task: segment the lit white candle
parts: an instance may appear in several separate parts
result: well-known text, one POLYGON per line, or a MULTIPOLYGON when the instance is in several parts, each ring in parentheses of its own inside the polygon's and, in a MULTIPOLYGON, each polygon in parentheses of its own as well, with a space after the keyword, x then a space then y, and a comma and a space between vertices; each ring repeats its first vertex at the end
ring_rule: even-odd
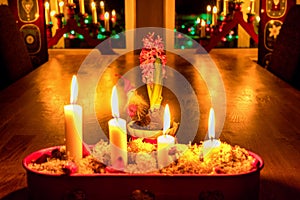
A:
POLYGON ((46 25, 49 24, 50 20, 50 10, 49 12, 50 5, 48 1, 46 1, 45 4, 45 21, 46 25))
POLYGON ((103 1, 100 1, 100 9, 101 13, 100 14, 104 15, 105 12, 104 3, 103 1))
POLYGON ((224 0, 223 5, 223 15, 226 16, 228 11, 227 12, 228 6, 228 0, 224 0))
POLYGON ((97 24, 97 13, 96 6, 95 2, 93 2, 91 3, 92 11, 92 22, 95 24, 97 24))
POLYGON ((112 90, 111 104, 112 110, 112 114, 114 118, 112 119, 108 122, 109 128, 109 137, 111 149, 111 156, 112 168, 116 169, 117 170, 124 170, 124 168, 127 164, 127 137, 126 126, 126 122, 125 120, 120 118, 119 114, 118 101, 118 97, 116 87, 114 86, 112 90))
POLYGON ((111 15, 112 14, 111 20, 112 22, 113 28, 115 26, 116 22, 116 12, 113 8, 111 15))
POLYGON ((169 145, 175 144, 175 139, 173 136, 169 135, 166 134, 168 129, 170 128, 171 119, 170 118, 170 112, 168 104, 167 104, 164 111, 164 118, 163 135, 159 136, 157 139, 157 153, 158 167, 161 168, 167 166, 169 163, 169 157, 168 153, 169 149, 169 145))
POLYGON ((210 24, 210 19, 211 11, 211 7, 209 4, 207 7, 207 24, 210 24))
POLYGON ((107 12, 105 12, 104 18, 105 22, 104 20, 104 26, 106 31, 110 31, 109 22, 109 13, 107 12))
POLYGON ((201 33, 200 37, 202 38, 206 37, 206 24, 205 20, 202 19, 201 22, 201 33))
POLYGON ((254 0, 250 0, 250 13, 253 14, 254 14, 254 0))
POLYGON ((212 20, 212 25, 216 25, 217 23, 217 7, 215 6, 213 6, 212 20))
POLYGON ((220 0, 216 0, 216 5, 218 13, 220 10, 220 0))
POLYGON ((71 86, 70 104, 64 106, 65 122, 65 131, 66 147, 66 151, 69 158, 74 159, 81 159, 82 157, 82 107, 76 103, 78 95, 78 84, 76 76, 74 75, 72 79, 71 86))
POLYGON ((73 0, 68 0, 69 5, 70 4, 73 4, 73 0))
POLYGON ((84 0, 79 0, 80 13, 83 14, 85 14, 85 11, 84 0))
POLYGON ((220 140, 216 139, 215 136, 215 117, 214 110, 212 107, 210 110, 208 124, 208 140, 204 141, 203 146, 203 152, 204 156, 206 155, 215 148, 219 147, 221 143, 220 140))
POLYGON ((63 13, 63 9, 64 3, 65 2, 61 1, 59 3, 59 12, 62 13, 63 13))

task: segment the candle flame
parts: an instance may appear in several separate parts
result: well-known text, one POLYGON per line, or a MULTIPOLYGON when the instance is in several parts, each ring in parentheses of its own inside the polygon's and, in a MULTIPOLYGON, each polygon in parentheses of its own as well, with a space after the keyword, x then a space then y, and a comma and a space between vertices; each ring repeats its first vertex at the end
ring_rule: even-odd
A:
POLYGON ((211 6, 209 4, 207 7, 207 11, 210 12, 211 10, 211 6))
POLYGON ((70 103, 72 104, 76 104, 78 95, 78 83, 76 75, 73 75, 71 84, 70 93, 71 93, 70 98, 70 103))
POLYGON ((217 13, 217 7, 215 5, 213 8, 213 13, 217 13))
POLYGON ((105 19, 109 19, 109 13, 107 12, 105 12, 104 17, 105 19))
POLYGON ((104 7, 104 2, 102 1, 100 1, 100 7, 104 7))
POLYGON ((60 7, 63 7, 64 6, 64 2, 62 1, 60 1, 59 4, 60 7))
POLYGON ((113 18, 115 15, 116 17, 116 12, 113 8, 112 13, 113 18))
POLYGON ((215 139, 215 117, 214 110, 212 107, 210 110, 208 124, 208 135, 209 139, 215 139))
POLYGON ((49 9, 49 2, 45 2, 45 8, 48 9, 49 9))
POLYGON ((94 1, 91 3, 92 8, 95 8, 96 5, 94 1))
POLYGON ((201 26, 204 26, 205 28, 206 24, 205 20, 201 20, 201 26))
POLYGON ((120 117, 118 105, 119 104, 118 101, 118 96, 116 88, 116 86, 114 86, 112 90, 111 103, 112 115, 114 118, 118 118, 120 117))
POLYGON ((164 123, 163 130, 163 134, 166 134, 166 132, 170 127, 171 120, 170 117, 170 110, 168 105, 167 103, 164 111, 164 121, 163 119, 164 123))

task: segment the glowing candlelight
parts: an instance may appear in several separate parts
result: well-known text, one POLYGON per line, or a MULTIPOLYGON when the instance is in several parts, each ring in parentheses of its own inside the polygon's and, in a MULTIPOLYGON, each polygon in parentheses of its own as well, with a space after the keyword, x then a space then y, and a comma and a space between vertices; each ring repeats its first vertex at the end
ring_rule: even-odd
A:
POLYGON ((79 0, 80 13, 82 14, 86 14, 85 13, 84 0, 79 0))
POLYGON ((65 130, 66 144, 66 148, 67 156, 74 159, 81 159, 82 157, 82 108, 81 106, 76 104, 78 95, 78 86, 77 77, 74 75, 72 79, 70 90, 70 104, 64 106, 65 122, 65 130))
POLYGON ((120 118, 118 104, 118 97, 116 87, 114 86, 112 90, 111 105, 113 119, 112 119, 108 122, 109 128, 109 137, 111 149, 111 157, 112 167, 115 169, 119 170, 123 170, 124 168, 127 164, 127 139, 126 126, 126 122, 125 120, 120 118))
POLYGON ((217 7, 215 6, 213 6, 213 10, 212 19, 212 25, 216 25, 217 21, 217 7))
POLYGON ((202 19, 201 22, 201 33, 200 37, 202 38, 206 37, 206 29, 205 31, 206 24, 205 20, 202 19))
POLYGON ((63 13, 63 9, 64 3, 65 2, 61 1, 59 3, 59 12, 62 13, 63 13))
POLYGON ((175 144, 175 139, 173 136, 169 135, 167 135, 168 129, 170 128, 171 118, 170 112, 168 104, 167 104, 164 111, 164 118, 163 135, 159 136, 157 139, 157 154, 158 164, 159 168, 167 166, 169 163, 169 159, 168 152, 169 148, 168 147, 173 144, 175 144))
POLYGON ((45 21, 46 25, 49 24, 50 20, 50 10, 49 12, 50 5, 48 1, 46 1, 45 4, 45 21))
POLYGON ((254 12, 254 0, 250 0, 250 13, 253 14, 254 12))
POLYGON ((207 7, 207 24, 210 24, 210 17, 211 11, 211 7, 209 4, 207 7))
POLYGON ((70 4, 73 4, 73 0, 68 0, 69 5, 70 4))
POLYGON ((111 15, 112 14, 111 20, 112 22, 113 28, 115 26, 116 20, 116 12, 113 8, 111 15))
POLYGON ((95 24, 97 24, 97 14, 96 5, 94 1, 91 3, 92 11, 92 22, 95 24))
POLYGON ((105 12, 104 17, 104 21, 105 19, 104 24, 105 30, 108 31, 110 30, 109 23, 109 13, 107 12, 105 12))
POLYGON ((203 146, 203 150, 204 156, 208 154, 209 152, 215 148, 219 147, 221 143, 220 140, 216 139, 215 136, 215 117, 214 110, 212 107, 210 110, 208 124, 208 140, 204 141, 203 146))
POLYGON ((226 16, 227 14, 228 4, 228 0, 224 0, 223 5, 223 15, 226 16))

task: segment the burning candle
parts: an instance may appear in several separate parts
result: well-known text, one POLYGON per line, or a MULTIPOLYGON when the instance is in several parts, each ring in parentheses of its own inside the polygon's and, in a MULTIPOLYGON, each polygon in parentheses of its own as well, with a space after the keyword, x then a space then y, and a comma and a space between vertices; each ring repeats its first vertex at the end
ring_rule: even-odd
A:
POLYGON ((215 6, 213 6, 213 10, 212 19, 212 25, 216 25, 217 21, 217 7, 215 6))
POLYGON ((59 13, 63 13, 63 9, 64 3, 65 2, 61 1, 59 3, 59 13))
POLYGON ((105 12, 104 19, 104 26, 106 31, 110 31, 109 22, 109 13, 107 12, 105 12))
POLYGON ((116 12, 113 8, 111 15, 112 14, 111 20, 112 22, 113 28, 115 26, 116 22, 116 12))
POLYGON ((210 19, 211 11, 211 7, 209 4, 207 7, 207 24, 210 24, 210 19))
POLYGON ((95 24, 97 24, 97 14, 96 5, 94 1, 91 3, 92 11, 92 22, 95 24))
POLYGON ((220 10, 220 0, 217 0, 216 3, 218 13, 220 10))
POLYGON ((78 84, 76 76, 74 75, 72 79, 71 86, 70 104, 64 106, 65 122, 65 129, 66 147, 67 156, 73 159, 81 159, 82 157, 82 108, 81 106, 76 104, 78 95, 78 84))
POLYGON ((226 16, 227 14, 228 4, 228 0, 224 0, 223 5, 223 15, 226 16))
POLYGON ((254 0, 250 0, 250 13, 253 14, 254 12, 254 0))
POLYGON ((170 128, 171 119, 170 118, 170 112, 168 104, 167 104, 164 111, 164 118, 163 135, 159 136, 157 139, 157 154, 158 164, 159 168, 167 166, 169 163, 169 159, 168 150, 169 150, 168 146, 174 144, 175 144, 175 139, 173 136, 169 135, 166 134, 168 129, 170 128))
POLYGON ((82 14, 86 14, 85 13, 84 0, 79 0, 80 13, 82 14))
POLYGON ((205 31, 206 24, 205 20, 202 19, 201 22, 201 33, 200 37, 202 38, 206 37, 206 29, 205 31))
POLYGON ((100 9, 101 13, 100 14, 104 15, 105 11, 104 6, 104 2, 102 1, 100 1, 100 9))
POLYGON ((46 1, 45 4, 45 23, 48 24, 49 24, 50 20, 50 13, 49 9, 50 5, 48 1, 46 1))
POLYGON ((113 119, 112 119, 108 122, 109 128, 109 137, 111 149, 111 156, 112 168, 116 169, 117 170, 123 170, 124 168, 127 164, 127 139, 126 126, 126 122, 125 120, 120 118, 119 114, 118 101, 118 97, 116 87, 114 86, 112 90, 111 104, 112 110, 113 119))
POLYGON ((70 4, 73 4, 73 0, 68 0, 69 5, 70 4))
POLYGON ((212 107, 210 110, 208 124, 208 140, 204 141, 203 146, 203 152, 204 156, 208 154, 209 152, 215 148, 219 147, 221 143, 220 140, 216 139, 215 136, 215 117, 214 110, 212 107))

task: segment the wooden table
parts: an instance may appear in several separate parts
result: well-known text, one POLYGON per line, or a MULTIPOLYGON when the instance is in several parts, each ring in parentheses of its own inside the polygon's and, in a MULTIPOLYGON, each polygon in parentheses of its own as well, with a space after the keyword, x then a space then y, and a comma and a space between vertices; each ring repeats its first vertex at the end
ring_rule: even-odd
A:
MULTIPOLYGON (((220 140, 239 145, 259 154, 265 160, 265 166, 261 173, 261 184, 260 199, 296 199, 292 197, 300 196, 300 173, 298 169, 300 165, 300 92, 273 75, 265 69, 256 64, 257 56, 257 49, 213 49, 209 54, 216 64, 223 80, 227 101, 226 117, 220 140)), ((64 121, 63 106, 69 102, 69 87, 72 75, 75 74, 90 50, 49 50, 50 58, 48 62, 23 78, 0 92, 0 188, 0 199, 26 199, 26 174, 21 162, 24 157, 34 151, 47 147, 64 144, 64 121)), ((109 102, 111 87, 117 82, 118 78, 115 73, 123 74, 133 66, 138 66, 138 56, 133 53, 129 53, 120 57, 109 66, 103 75, 96 89, 96 98, 93 105, 88 106, 102 109, 101 113, 96 112, 99 123, 105 133, 107 130, 107 121, 111 118, 109 102)), ((207 119, 210 106, 210 94, 202 78, 195 71, 192 65, 174 54, 168 54, 168 64, 183 74, 193 87, 197 96, 201 113, 198 132, 194 140, 196 142, 203 139, 207 130, 207 119)), ((85 138, 89 144, 101 138, 95 132, 85 138)), ((190 54, 196 61, 203 62, 203 56, 192 52, 190 54)), ((164 97, 164 103, 171 103, 171 108, 177 107, 176 102, 164 97)), ((81 97, 80 103, 84 103, 91 97, 87 94, 81 97)), ((172 97, 172 91, 164 90, 168 97, 172 97)), ((180 120, 180 113, 174 112, 174 117, 180 120)), ((86 129, 94 125, 87 124, 86 129)), ((90 119, 84 119, 88 123, 90 119)))

